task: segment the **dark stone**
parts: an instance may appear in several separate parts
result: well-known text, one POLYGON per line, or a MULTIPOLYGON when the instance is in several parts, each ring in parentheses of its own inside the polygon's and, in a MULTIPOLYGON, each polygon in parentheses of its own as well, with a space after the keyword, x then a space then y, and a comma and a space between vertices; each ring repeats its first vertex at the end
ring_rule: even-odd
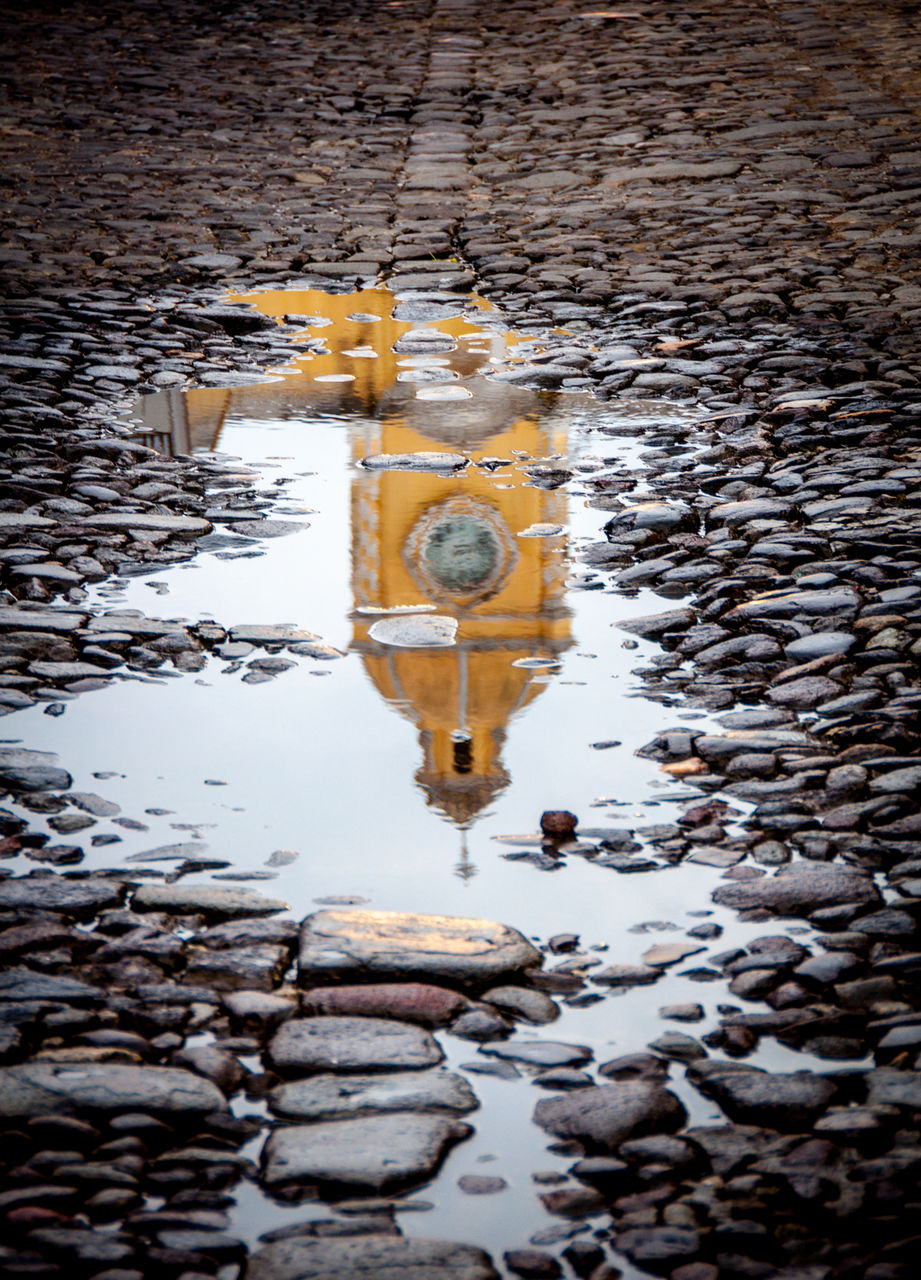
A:
POLYGON ((699 1233, 688 1228, 661 1226, 632 1228, 616 1235, 616 1247, 640 1266, 659 1272, 670 1272, 676 1263, 691 1258, 700 1251, 701 1241, 699 1233))
POLYGON ((713 1098, 733 1121, 743 1124, 765 1125, 781 1132, 801 1132, 809 1128, 830 1104, 836 1093, 836 1086, 831 1080, 806 1072, 785 1074, 768 1072, 739 1064, 710 1062, 691 1065, 688 1076, 704 1093, 713 1098))
POLYGON ((569 811, 546 811, 541 815, 540 822, 541 830, 545 835, 554 840, 565 840, 570 838, 574 835, 578 822, 577 816, 569 811))
POLYGON ((834 864, 799 861, 784 867, 774 876, 723 886, 713 893, 713 902, 743 910, 764 907, 782 914, 800 915, 831 906, 874 903, 880 900, 879 893, 870 877, 853 869, 834 864))
POLYGON ((673 1132, 686 1122, 686 1112, 677 1097, 660 1085, 642 1080, 628 1080, 579 1090, 561 1096, 539 1100, 534 1113, 534 1122, 559 1137, 577 1139, 591 1148, 613 1150, 625 1139, 653 1132, 673 1132))

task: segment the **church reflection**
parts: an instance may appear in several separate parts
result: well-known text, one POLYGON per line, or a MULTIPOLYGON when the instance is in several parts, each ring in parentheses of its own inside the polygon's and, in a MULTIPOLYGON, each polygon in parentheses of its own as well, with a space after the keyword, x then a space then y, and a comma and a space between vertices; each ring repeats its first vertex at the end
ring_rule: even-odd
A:
POLYGON ((450 351, 435 358, 402 355, 400 338, 416 325, 392 319, 393 295, 382 289, 354 294, 260 293, 245 298, 270 315, 317 316, 330 323, 304 326, 313 347, 321 337, 326 345, 277 381, 231 389, 208 389, 146 397, 141 406, 142 430, 178 454, 218 448, 222 425, 230 414, 255 419, 330 413, 349 419, 352 472, 351 490, 352 644, 380 696, 416 726, 423 760, 414 776, 428 803, 465 831, 510 782, 501 754, 510 719, 539 695, 547 672, 571 642, 569 613, 564 602, 565 536, 520 536, 537 524, 566 525, 566 496, 560 491, 537 487, 515 461, 566 451, 565 423, 550 398, 475 375, 491 355, 505 356, 515 337, 471 319, 478 310, 488 322, 484 303, 467 299, 465 314, 434 322, 450 351), (382 614, 432 607, 458 620, 457 643, 450 648, 398 648, 375 641, 369 631, 382 614), (473 464, 457 474, 365 470, 359 463, 369 455, 436 451, 462 452, 473 464))

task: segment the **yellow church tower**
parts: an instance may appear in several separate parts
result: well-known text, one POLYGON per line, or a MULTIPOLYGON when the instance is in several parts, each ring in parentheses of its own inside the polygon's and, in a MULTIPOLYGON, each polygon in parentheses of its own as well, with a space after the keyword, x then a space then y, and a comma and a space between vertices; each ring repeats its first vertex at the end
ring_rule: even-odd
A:
POLYGON ((478 378, 469 382, 472 400, 440 403, 393 396, 375 425, 353 436, 352 533, 353 649, 361 653, 368 675, 385 698, 416 725, 424 759, 415 777, 430 804, 465 829, 510 782, 501 757, 509 719, 541 692, 534 667, 552 661, 571 644, 569 612, 564 603, 565 575, 564 536, 522 536, 532 525, 565 525, 567 500, 561 492, 535 487, 515 459, 545 457, 560 446, 529 397, 531 412, 521 413, 522 392, 478 378), (374 641, 368 631, 382 613, 427 606, 458 621, 454 647, 400 649, 374 641), (364 470, 360 461, 369 455, 411 453, 436 450, 460 451, 472 464, 457 474, 364 470))

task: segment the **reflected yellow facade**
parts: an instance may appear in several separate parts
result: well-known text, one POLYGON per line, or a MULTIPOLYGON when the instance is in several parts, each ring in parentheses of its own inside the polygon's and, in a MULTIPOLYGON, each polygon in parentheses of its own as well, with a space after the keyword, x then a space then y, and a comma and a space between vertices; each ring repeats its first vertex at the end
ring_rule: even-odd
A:
MULTIPOLYGON (((468 825, 509 782, 500 756, 509 719, 540 692, 533 670, 513 663, 544 658, 551 660, 571 643, 569 616, 564 604, 563 538, 520 537, 520 532, 537 523, 565 523, 565 495, 532 487, 520 470, 502 469, 499 489, 494 476, 473 466, 455 477, 405 472, 357 473, 352 492, 352 573, 356 608, 390 610, 428 604, 458 619, 457 645, 449 649, 398 649, 376 643, 367 636, 375 615, 356 612, 353 640, 377 689, 416 724, 425 760, 416 777, 430 802, 461 826, 468 825), (443 531, 462 545, 473 543, 480 560, 455 577, 443 571, 429 550, 443 531)), ((474 460, 486 454, 509 458, 515 450, 542 457, 549 450, 545 430, 536 417, 524 417, 488 440, 488 448, 472 452, 474 460)), ((407 427, 398 417, 382 424, 378 453, 427 451, 440 442, 407 427)))
POLYGON ((276 317, 317 317, 333 323, 303 323, 304 339, 322 339, 327 349, 286 365, 278 381, 231 390, 205 389, 146 398, 145 425, 171 431, 175 453, 217 448, 224 417, 235 412, 252 419, 321 411, 349 415, 353 469, 351 492, 352 645, 381 696, 416 725, 424 759, 415 776, 429 804, 466 829, 510 781, 501 754, 509 720, 541 692, 540 661, 549 665, 571 644, 569 614, 564 602, 565 536, 520 536, 535 524, 566 525, 566 495, 534 486, 516 461, 565 452, 566 438, 549 422, 545 397, 476 375, 492 355, 505 358, 516 336, 476 324, 470 314, 489 311, 482 299, 465 299, 465 314, 425 324, 451 338, 456 346, 442 361, 457 400, 426 399, 428 385, 399 379, 400 372, 430 363, 392 351, 399 338, 421 324, 392 320, 393 294, 377 289, 333 296, 317 291, 233 295, 276 317), (374 641, 368 631, 383 612, 429 607, 458 619, 457 644, 447 648, 398 648, 374 641), (461 451, 473 464, 458 474, 365 470, 360 461, 369 455, 433 451, 461 451), (495 470, 476 466, 481 459, 503 460, 495 470))

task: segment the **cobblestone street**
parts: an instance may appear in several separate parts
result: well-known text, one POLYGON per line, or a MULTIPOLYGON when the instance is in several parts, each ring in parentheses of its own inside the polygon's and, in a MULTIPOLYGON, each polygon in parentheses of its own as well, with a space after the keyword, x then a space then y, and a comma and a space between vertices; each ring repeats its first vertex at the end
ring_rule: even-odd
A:
MULTIPOLYGON (((776 0, 594 7, 591 0, 266 0, 1 3, 3 115, 0 119, 0 714, 10 717, 0 750, 0 1277, 69 1280, 576 1280, 907 1280, 915 1275, 921 1150, 921 529, 921 46, 918 3, 776 0), (165 447, 126 422, 139 396, 176 414, 186 388, 243 388, 306 353, 332 358, 319 320, 259 290, 369 297, 382 284, 396 297, 394 312, 339 317, 391 337, 332 348, 336 360, 374 358, 403 384, 457 378, 458 393, 421 395, 460 401, 489 351, 469 296, 516 335, 490 359, 489 392, 542 442, 495 456, 455 424, 429 446, 359 452, 353 573, 373 523, 365 471, 447 474, 478 471, 495 509, 513 504, 513 461, 542 499, 514 537, 562 537, 554 491, 598 516, 592 538, 570 543, 569 586, 620 602, 655 592, 659 604, 612 615, 609 649, 637 646, 642 697, 680 720, 637 746, 616 720, 599 749, 622 747, 686 790, 682 814, 595 828, 555 809, 518 846, 520 883, 585 859, 614 889, 709 869, 681 927, 633 958, 634 939, 611 935, 592 957, 575 919, 538 938, 503 899, 490 920, 371 908, 336 890, 306 915, 282 897, 198 876, 231 864, 202 857, 199 822, 176 821, 180 843, 88 864, 143 824, 100 795, 74 788, 80 760, 59 759, 19 725, 97 699, 117 681, 177 685, 215 667, 267 685, 300 662, 332 667, 345 651, 275 617, 178 619, 100 605, 112 584, 269 544, 296 529, 253 468, 175 431, 165 447), (496 1129, 496 1151, 521 1151, 523 1193, 547 1218, 540 1232, 493 1213, 509 1186, 498 1165, 437 1180, 450 1151, 484 1132, 490 1088, 529 1091, 496 1129), (550 453, 553 395, 592 407, 608 456, 550 453), (621 1012, 674 972, 696 998, 650 1003, 639 1038, 621 1012), (597 1004, 611 1025, 587 1046, 572 1019, 597 1004), (453 1235, 425 1229, 452 1177, 453 1235), (558 1017, 579 1043, 549 1038, 558 1017), (546 1137, 545 1165, 526 1164, 546 1137)), ((475 599, 476 571, 499 592, 517 555, 461 499, 438 545, 432 588, 475 599)), ((400 605, 352 647, 449 648, 457 621, 400 605)), ((479 768, 472 734, 454 733, 449 750, 459 780, 479 768)), ((560 624, 552 655, 505 660, 507 670, 553 669, 570 640, 560 624)), ((499 729, 490 801, 506 786, 499 729)), ((353 379, 332 362, 316 382, 353 379)), ((237 414, 268 418, 256 395, 237 414)), ((634 920, 632 934, 680 927, 634 920)))

